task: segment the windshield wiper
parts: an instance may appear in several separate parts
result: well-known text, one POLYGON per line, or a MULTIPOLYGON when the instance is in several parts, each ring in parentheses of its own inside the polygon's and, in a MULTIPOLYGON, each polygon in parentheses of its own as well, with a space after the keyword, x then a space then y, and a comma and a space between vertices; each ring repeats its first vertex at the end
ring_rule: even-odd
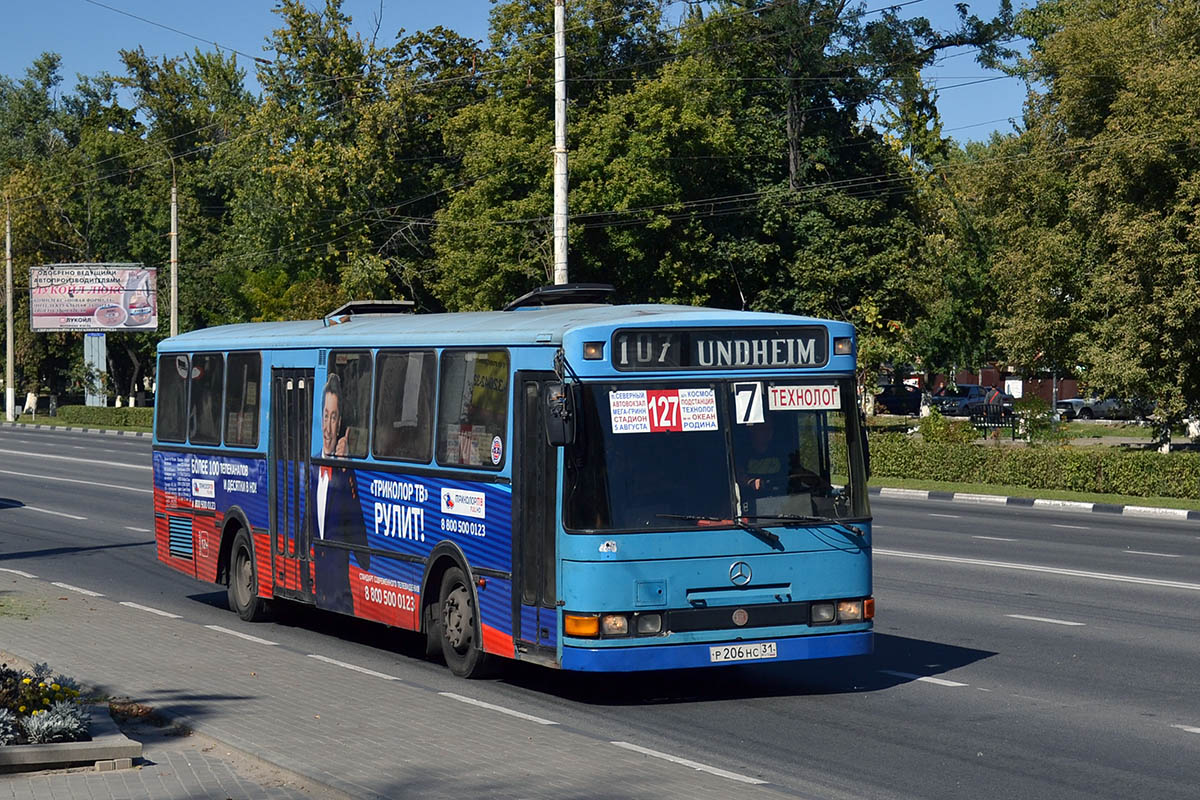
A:
POLYGON ((781 541, 778 535, 770 531, 749 523, 750 518, 744 516, 728 518, 700 515, 670 514, 659 513, 655 516, 662 518, 704 522, 709 522, 734 526, 746 531, 759 538, 763 539, 773 547, 781 548, 781 541))
POLYGON ((818 523, 829 524, 840 527, 853 534, 860 537, 865 536, 864 532, 856 526, 830 517, 789 514, 779 513, 781 514, 744 515, 738 519, 750 521, 771 520, 778 520, 792 522, 818 523))

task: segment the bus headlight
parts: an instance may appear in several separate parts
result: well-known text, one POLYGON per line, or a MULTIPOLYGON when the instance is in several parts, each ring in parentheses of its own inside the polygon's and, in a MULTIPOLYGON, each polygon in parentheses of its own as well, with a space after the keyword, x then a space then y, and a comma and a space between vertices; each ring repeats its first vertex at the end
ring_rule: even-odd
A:
POLYGON ((812 624, 821 624, 834 622, 836 618, 836 608, 834 602, 816 602, 811 605, 810 612, 810 619, 812 624))
POLYGON ((636 632, 643 635, 660 633, 662 630, 662 618, 661 614, 655 613, 639 614, 636 619, 636 632))
POLYGON ((605 636, 625 636, 629 634, 629 622, 627 616, 620 614, 606 614, 601 617, 601 627, 602 631, 605 636))
POLYGON ((840 600, 837 605, 837 610, 838 620, 842 622, 855 621, 861 621, 863 618, 863 604, 861 600, 840 600))

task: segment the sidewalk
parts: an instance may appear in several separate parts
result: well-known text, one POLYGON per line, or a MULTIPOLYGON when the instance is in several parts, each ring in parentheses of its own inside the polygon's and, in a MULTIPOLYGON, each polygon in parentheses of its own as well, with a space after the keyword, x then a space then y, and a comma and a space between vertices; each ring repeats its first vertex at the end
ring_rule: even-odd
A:
MULTIPOLYGON (((172 751, 151 743, 145 748, 153 764, 97 780, 95 775, 0 776, 0 798, 122 798, 293 797, 416 798, 510 797, 531 798, 725 798, 732 795, 770 798, 794 795, 745 777, 636 750, 639 743, 614 743, 594 732, 473 700, 473 682, 460 681, 450 693, 270 642, 271 627, 242 624, 233 614, 217 628, 184 619, 166 619, 120 603, 121 598, 82 596, 9 569, 0 569, 0 595, 18 598, 33 611, 28 618, 0 615, 0 639, 8 650, 32 661, 43 661, 110 696, 124 696, 146 704, 233 751, 244 753, 299 779, 266 781, 238 774, 211 751, 172 751)), ((337 639, 331 639, 328 653, 335 656, 337 639)))

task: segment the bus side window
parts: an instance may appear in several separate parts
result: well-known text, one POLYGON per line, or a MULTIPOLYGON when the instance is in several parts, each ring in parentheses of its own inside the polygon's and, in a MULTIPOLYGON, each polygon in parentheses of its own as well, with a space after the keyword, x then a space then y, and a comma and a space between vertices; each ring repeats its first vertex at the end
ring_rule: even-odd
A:
POLYGON ((366 456, 368 448, 369 419, 372 376, 372 361, 369 351, 339 351, 330 354, 328 371, 339 377, 341 390, 340 411, 343 429, 339 434, 339 439, 344 435, 346 446, 344 457, 361 458, 366 456))
POLYGON ((442 358, 437 436, 437 452, 439 464, 456 465, 497 469, 502 467, 509 446, 505 440, 509 397, 509 358, 507 351, 444 351, 442 358))
POLYGON ((159 356, 157 383, 155 402, 156 426, 156 435, 160 441, 173 442, 182 442, 186 441, 187 405, 187 377, 190 371, 190 358, 185 354, 177 354, 169 353, 159 356))
POLYGON ((228 356, 225 407, 226 411, 225 444, 233 446, 255 447, 258 442, 259 416, 259 387, 261 379, 261 355, 257 353, 233 353, 228 356))
POLYGON ((381 351, 376 358, 376 380, 373 451, 377 457, 426 462, 431 460, 436 361, 434 351, 381 351))
POLYGON ((219 445, 221 441, 221 411, 224 371, 224 357, 218 353, 196 354, 192 358, 191 381, 189 396, 189 412, 190 442, 194 444, 209 445, 219 445))

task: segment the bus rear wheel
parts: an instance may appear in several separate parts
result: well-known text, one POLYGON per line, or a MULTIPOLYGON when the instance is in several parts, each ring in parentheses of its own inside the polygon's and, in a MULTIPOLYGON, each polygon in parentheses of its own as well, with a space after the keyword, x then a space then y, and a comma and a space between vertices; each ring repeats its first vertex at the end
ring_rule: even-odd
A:
POLYGON ((473 591, 463 571, 457 567, 451 567, 446 572, 442 580, 438 613, 440 624, 442 654, 451 672, 457 676, 467 678, 483 677, 489 670, 491 660, 482 650, 479 631, 480 625, 473 591))
POLYGON ((262 621, 268 617, 268 606, 265 600, 257 596, 257 575, 249 536, 244 528, 237 531, 230 551, 228 569, 228 579, 227 598, 230 609, 238 614, 241 619, 252 622, 262 621))

